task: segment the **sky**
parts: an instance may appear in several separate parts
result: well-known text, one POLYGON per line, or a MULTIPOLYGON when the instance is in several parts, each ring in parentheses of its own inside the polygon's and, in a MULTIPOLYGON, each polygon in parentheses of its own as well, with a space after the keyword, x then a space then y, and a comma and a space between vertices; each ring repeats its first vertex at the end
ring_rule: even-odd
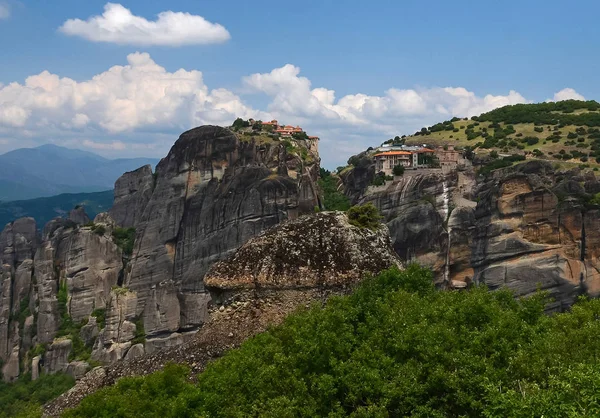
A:
POLYGON ((203 124, 230 125, 236 117, 272 120, 303 127, 310 135, 319 135, 322 165, 331 169, 346 162, 349 156, 396 136, 410 133, 443 120, 476 115, 504 105, 555 100, 600 98, 600 55, 598 51, 600 1, 519 0, 444 1, 440 0, 309 0, 299 1, 243 0, 116 0, 112 3, 92 0, 0 0, 0 152, 50 143, 94 152, 110 158, 139 156, 164 157, 181 132, 203 124))

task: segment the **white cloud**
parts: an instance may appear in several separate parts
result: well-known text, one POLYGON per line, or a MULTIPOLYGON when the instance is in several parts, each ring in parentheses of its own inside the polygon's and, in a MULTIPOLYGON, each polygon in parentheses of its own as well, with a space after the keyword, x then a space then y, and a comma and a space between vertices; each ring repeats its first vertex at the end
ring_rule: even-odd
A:
POLYGON ((585 100, 585 97, 574 90, 575 89, 569 88, 565 88, 554 94, 553 99, 549 99, 548 101, 553 101, 558 102, 556 101, 572 100, 570 99, 577 100, 585 100))
MULTIPOLYGON (((156 156, 164 156, 178 135, 189 128, 205 124, 228 125, 237 117, 267 120, 276 119, 283 123, 302 125, 311 135, 320 135, 323 162, 328 167, 339 165, 350 155, 396 135, 409 134, 423 127, 457 116, 462 117, 476 115, 504 105, 529 102, 515 90, 502 95, 479 95, 462 87, 442 87, 402 89, 391 88, 379 95, 368 95, 358 92, 337 98, 335 90, 314 86, 308 78, 301 76, 299 68, 289 64, 266 73, 252 74, 242 80, 249 94, 267 95, 268 103, 265 110, 254 109, 232 91, 221 88, 210 89, 205 83, 201 71, 181 69, 171 72, 158 64, 146 53, 134 53, 127 56, 127 64, 114 66, 84 81, 78 81, 45 71, 27 78, 24 83, 0 84, 0 137, 15 139, 0 147, 3 152, 20 144, 51 141, 68 146, 91 148, 105 155, 135 155, 150 153, 156 156)), ((577 94, 569 88, 555 94, 556 98, 577 94)))
POLYGON ((10 17, 11 13, 8 3, 2 2, 0 2, 0 20, 8 19, 10 17))
POLYGON ((371 96, 359 93, 345 96, 336 101, 335 91, 322 88, 312 88, 310 80, 300 76, 300 69, 290 64, 267 73, 254 74, 244 78, 246 86, 271 97, 271 102, 268 109, 278 117, 300 117, 312 120, 322 120, 331 123, 366 127, 371 126, 373 131, 391 131, 407 125, 407 121, 419 121, 432 123, 448 116, 472 116, 507 104, 526 103, 526 98, 512 90, 505 96, 488 95, 480 97, 462 87, 458 88, 401 89, 391 88, 381 96, 371 96))
POLYGON ((256 112, 244 105, 239 97, 226 90, 220 89, 210 91, 204 83, 201 71, 182 69, 171 72, 155 63, 147 53, 134 53, 127 56, 128 66, 114 66, 86 81, 80 82, 45 71, 37 75, 28 77, 24 84, 14 83, 0 87, 0 125, 15 127, 26 127, 33 130, 53 127, 63 129, 80 129, 90 126, 113 134, 138 129, 188 129, 190 125, 207 123, 228 124, 238 115, 248 117, 256 112))
POLYGON ((126 45, 148 46, 152 45, 173 46, 222 43, 230 39, 230 34, 222 25, 209 22, 201 16, 180 12, 166 11, 159 13, 156 21, 150 21, 142 17, 133 15, 131 11, 120 4, 108 3, 104 6, 104 13, 100 16, 89 17, 86 21, 79 19, 69 19, 58 29, 67 35, 78 36, 93 42, 105 42, 126 45))

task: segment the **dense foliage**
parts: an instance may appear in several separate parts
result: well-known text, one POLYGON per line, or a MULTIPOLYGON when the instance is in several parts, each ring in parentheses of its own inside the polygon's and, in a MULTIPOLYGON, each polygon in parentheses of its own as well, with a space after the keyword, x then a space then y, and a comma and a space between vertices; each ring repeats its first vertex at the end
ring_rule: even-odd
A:
POLYGON ((381 224, 381 220, 382 218, 377 208, 372 204, 372 203, 368 203, 363 205, 352 206, 347 212, 348 217, 350 224, 363 228, 367 228, 372 230, 376 230, 381 224))
POLYGON ((350 202, 347 196, 342 192, 338 190, 338 178, 331 175, 330 171, 321 168, 320 173, 320 178, 318 183, 323 192, 324 204, 326 210, 346 211, 351 207, 350 202))
POLYGON ((600 126, 600 113, 589 113, 573 114, 577 110, 584 109, 594 112, 600 109, 600 104, 595 101, 587 101, 567 100, 565 101, 541 103, 537 104, 521 104, 505 106, 483 114, 472 120, 485 121, 490 121, 496 123, 504 122, 509 124, 530 123, 549 125, 563 124, 564 125, 577 125, 600 126))
POLYGON ((195 384, 189 382, 187 369, 182 366, 169 366, 162 372, 143 378, 128 378, 85 399, 77 409, 68 413, 67 417, 183 417, 194 416, 217 417, 345 417, 449 417, 598 416, 600 412, 600 300, 580 300, 571 312, 548 316, 544 314, 545 299, 542 294, 517 302, 508 291, 490 292, 482 287, 463 292, 438 292, 433 289, 430 272, 412 265, 406 271, 390 270, 364 282, 351 296, 332 298, 324 308, 317 306, 289 317, 283 325, 255 337, 208 367, 195 384))
MULTIPOLYGON (((524 155, 513 155, 498 159, 493 159, 484 165, 479 169, 478 173, 484 175, 488 175, 494 170, 507 167, 512 166, 514 162, 523 161, 526 159, 524 155)), ((493 151, 490 155, 494 152, 497 157, 497 152, 493 151)))
POLYGON ((43 374, 36 380, 31 382, 30 375, 23 375, 16 383, 8 384, 0 381, 0 418, 11 417, 34 417, 41 416, 41 405, 55 398, 69 389, 74 385, 74 379, 70 376, 62 374, 49 375, 43 374))

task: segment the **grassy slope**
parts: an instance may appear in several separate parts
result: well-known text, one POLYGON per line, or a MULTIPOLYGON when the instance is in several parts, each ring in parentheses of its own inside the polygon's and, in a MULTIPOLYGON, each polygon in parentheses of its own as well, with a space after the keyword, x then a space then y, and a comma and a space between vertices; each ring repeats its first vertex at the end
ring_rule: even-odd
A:
MULTIPOLYGON (((507 150, 502 148, 478 149, 477 153, 485 154, 493 150, 506 153, 521 153, 538 149, 544 153, 543 159, 547 159, 562 166, 576 166, 583 163, 577 158, 565 161, 555 159, 551 156, 565 150, 568 154, 575 150, 586 154, 590 152, 590 147, 593 141, 588 135, 583 135, 584 142, 577 142, 577 139, 567 140, 568 133, 575 132, 577 125, 568 125, 560 128, 562 138, 558 143, 544 140, 553 133, 556 125, 543 125, 544 132, 535 132, 533 123, 512 124, 516 132, 507 138, 519 140, 518 133, 524 137, 535 137, 540 139, 540 143, 533 145, 525 145, 524 151, 510 146, 507 150), (574 141, 576 145, 567 145, 566 141, 574 141), (584 143, 585 148, 576 146, 584 143)), ((453 123, 459 132, 446 131, 434 132, 428 135, 411 135, 406 137, 406 144, 412 145, 423 144, 436 145, 452 144, 463 147, 468 146, 474 147, 478 142, 482 142, 483 138, 479 137, 469 141, 465 133, 467 125, 474 124, 473 120, 461 120, 453 123)), ((479 126, 475 127, 475 131, 487 128, 489 134, 494 135, 494 129, 490 128, 491 122, 479 122, 479 126)), ((590 157, 586 163, 593 167, 600 167, 593 157, 590 157)), ((578 109, 571 114, 579 115, 592 112, 586 109, 578 109)), ((506 127, 508 123, 499 123, 502 128, 506 127)), ((554 114, 561 114, 561 111, 553 111, 554 114)))

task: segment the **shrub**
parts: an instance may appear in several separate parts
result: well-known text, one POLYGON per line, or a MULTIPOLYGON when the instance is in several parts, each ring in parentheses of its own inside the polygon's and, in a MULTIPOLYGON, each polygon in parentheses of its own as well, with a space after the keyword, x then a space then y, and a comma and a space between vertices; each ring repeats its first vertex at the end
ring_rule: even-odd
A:
POLYGON ((106 228, 102 225, 94 225, 96 226, 92 228, 92 231, 96 234, 100 236, 102 236, 105 234, 106 230, 106 228))
POLYGON ((527 144, 527 145, 531 146, 539 143, 539 139, 536 137, 525 137, 524 139, 523 137, 523 142, 526 142, 527 144))
POLYGON ((95 309, 91 314, 91 316, 96 318, 99 330, 105 328, 106 322, 106 310, 103 308, 98 308, 100 309, 95 309))
POLYGON ((403 175, 405 171, 405 167, 403 165, 399 164, 395 166, 394 165, 393 172, 394 176, 401 176, 403 175))
POLYGON ((365 228, 375 230, 381 225, 381 220, 382 218, 377 209, 372 203, 369 203, 364 205, 356 206, 351 207, 347 212, 350 224, 357 226, 361 228, 365 228))
POLYGON ((119 248, 121 248, 124 254, 128 256, 132 254, 134 245, 136 231, 134 227, 126 228, 115 227, 112 233, 113 240, 119 248))
POLYGON ((2 407, 0 410, 0 418, 11 417, 27 417, 42 416, 41 406, 55 398, 69 389, 75 384, 75 380, 71 376, 61 373, 54 374, 43 374, 36 380, 32 382, 30 374, 23 375, 14 383, 9 384, 0 381, 0 404, 2 407))
POLYGON ((544 129, 543 127, 534 127, 534 131, 537 132, 541 133, 542 131, 543 133, 544 129))

